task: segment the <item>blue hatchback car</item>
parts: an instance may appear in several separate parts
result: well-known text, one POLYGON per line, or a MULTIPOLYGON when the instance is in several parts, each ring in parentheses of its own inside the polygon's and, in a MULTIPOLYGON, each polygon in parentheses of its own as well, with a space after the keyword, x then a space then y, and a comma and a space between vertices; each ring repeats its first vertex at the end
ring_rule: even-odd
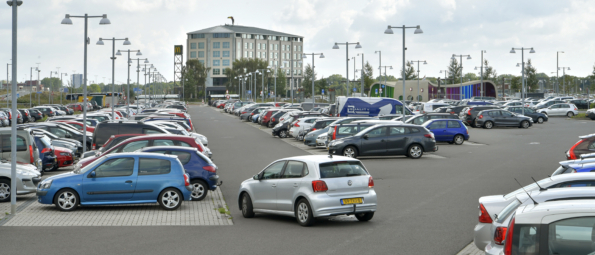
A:
POLYGON ((193 147, 171 146, 156 146, 154 147, 148 147, 140 150, 138 152, 166 154, 176 155, 182 164, 190 178, 190 182, 193 187, 191 196, 193 201, 198 201, 202 200, 206 197, 208 190, 214 191, 223 182, 219 182, 219 177, 217 174, 217 167, 210 159, 193 147))
POLYGON ((447 142, 451 144, 453 143, 459 145, 463 144, 465 140, 468 140, 469 138, 468 130, 461 120, 447 119, 434 119, 425 122, 421 125, 434 133, 436 141, 447 142))
POLYGON ((54 204, 61 211, 73 211, 80 205, 102 205, 148 203, 158 203, 164 210, 174 210, 179 208, 184 200, 191 201, 191 190, 190 179, 177 157, 169 155, 162 155, 146 153, 119 153, 105 156, 82 168, 78 164, 73 171, 47 178, 38 185, 36 195, 40 204, 54 204))
POLYGON ((40 158, 42 161, 42 168, 44 171, 48 171, 57 169, 58 165, 56 158, 55 151, 52 144, 51 145, 51 141, 48 136, 42 135, 34 135, 34 139, 39 152, 40 158))

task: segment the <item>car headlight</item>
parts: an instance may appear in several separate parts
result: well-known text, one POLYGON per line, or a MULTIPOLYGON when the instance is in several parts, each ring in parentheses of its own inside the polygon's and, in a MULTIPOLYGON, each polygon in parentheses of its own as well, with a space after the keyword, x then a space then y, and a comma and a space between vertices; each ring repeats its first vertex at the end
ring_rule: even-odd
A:
POLYGON ((60 155, 65 156, 70 156, 70 153, 65 152, 61 152, 60 155))
POLYGON ((51 187, 52 181, 53 180, 51 180, 41 183, 41 189, 49 189, 51 187))

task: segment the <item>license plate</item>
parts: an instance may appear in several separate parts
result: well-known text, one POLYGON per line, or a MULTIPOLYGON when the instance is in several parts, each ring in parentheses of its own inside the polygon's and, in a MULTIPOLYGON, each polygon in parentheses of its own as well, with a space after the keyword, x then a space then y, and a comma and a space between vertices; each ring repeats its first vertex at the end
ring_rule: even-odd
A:
POLYGON ((363 198, 349 198, 345 199, 341 199, 341 203, 342 205, 355 204, 362 204, 363 202, 363 198))

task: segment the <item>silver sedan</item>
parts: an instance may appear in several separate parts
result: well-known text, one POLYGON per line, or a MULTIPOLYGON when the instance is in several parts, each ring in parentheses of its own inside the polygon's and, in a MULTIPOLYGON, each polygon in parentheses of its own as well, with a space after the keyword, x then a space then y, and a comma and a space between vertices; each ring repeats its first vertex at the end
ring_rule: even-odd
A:
POLYGON ((238 194, 238 203, 244 217, 251 218, 256 213, 274 214, 295 217, 300 225, 309 226, 313 224, 315 218, 319 217, 341 215, 354 215, 360 221, 368 221, 372 218, 377 207, 377 200, 372 177, 359 160, 341 156, 311 155, 286 158, 275 161, 251 178, 242 182, 238 194))

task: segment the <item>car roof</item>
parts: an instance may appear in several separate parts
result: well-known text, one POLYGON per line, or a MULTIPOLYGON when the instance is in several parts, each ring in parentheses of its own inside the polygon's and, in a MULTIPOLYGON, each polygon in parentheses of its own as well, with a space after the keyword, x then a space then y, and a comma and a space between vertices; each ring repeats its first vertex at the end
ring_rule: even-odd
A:
POLYGON ((198 153, 198 149, 194 147, 176 146, 154 146, 152 147, 145 147, 140 150, 141 151, 147 151, 162 150, 166 150, 185 151, 197 151, 198 153))
POLYGON ((527 224, 532 223, 541 224, 550 222, 542 222, 549 219, 544 218, 545 216, 558 214, 566 214, 549 220, 553 220, 557 221, 566 218, 575 218, 581 216, 578 214, 589 215, 595 215, 595 204, 592 199, 587 199, 583 200, 578 200, 556 201, 547 202, 536 204, 531 204, 517 208, 515 219, 515 224, 527 224))
POLYGON ((140 156, 144 157, 148 156, 154 158, 158 158, 167 159, 176 158, 178 157, 174 155, 160 154, 151 154, 139 152, 127 152, 125 153, 117 153, 109 154, 104 157, 109 158, 117 158, 135 156, 140 156))
POLYGON ((342 156, 332 156, 332 158, 327 155, 306 155, 302 156, 297 156, 279 159, 282 160, 293 160, 306 161, 314 163, 322 163, 333 162, 352 161, 359 162, 360 160, 342 156))

